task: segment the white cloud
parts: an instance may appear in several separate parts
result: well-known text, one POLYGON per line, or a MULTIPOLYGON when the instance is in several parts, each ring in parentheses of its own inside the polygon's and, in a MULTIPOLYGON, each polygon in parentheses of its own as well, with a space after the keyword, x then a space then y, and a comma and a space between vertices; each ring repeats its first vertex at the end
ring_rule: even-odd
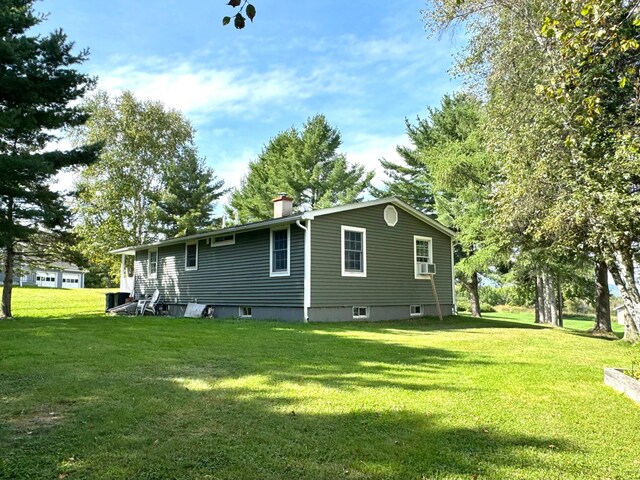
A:
POLYGON ((155 58, 124 65, 100 74, 99 87, 115 94, 127 89, 133 91, 137 97, 162 101, 166 105, 184 112, 197 124, 205 122, 212 113, 241 116, 246 120, 260 116, 277 107, 282 108, 293 107, 313 96, 328 92, 348 92, 353 79, 338 71, 329 71, 324 67, 318 67, 303 73, 295 69, 275 66, 265 71, 251 72, 243 68, 232 68, 228 69, 207 67, 184 60, 177 64, 170 62, 161 63, 155 58))

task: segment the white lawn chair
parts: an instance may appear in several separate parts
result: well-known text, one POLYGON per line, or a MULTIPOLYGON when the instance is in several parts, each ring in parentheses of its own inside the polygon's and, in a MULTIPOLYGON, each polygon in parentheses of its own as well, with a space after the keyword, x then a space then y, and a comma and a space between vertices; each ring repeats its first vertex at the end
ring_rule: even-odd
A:
POLYGON ((153 315, 157 314, 156 308, 159 302, 160 298, 160 293, 158 289, 156 289, 151 297, 143 300, 139 300, 137 305, 135 315, 144 315, 148 312, 153 315))

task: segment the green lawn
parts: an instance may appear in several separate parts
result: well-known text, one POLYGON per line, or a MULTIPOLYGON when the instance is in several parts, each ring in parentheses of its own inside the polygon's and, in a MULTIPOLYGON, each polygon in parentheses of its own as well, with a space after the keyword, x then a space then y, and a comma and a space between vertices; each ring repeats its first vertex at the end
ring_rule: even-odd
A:
POLYGON ((640 406, 603 385, 603 367, 627 365, 629 348, 621 342, 590 338, 581 333, 591 325, 587 320, 572 319, 565 330, 537 327, 526 314, 488 314, 482 321, 463 316, 440 321, 429 319, 389 323, 299 324, 229 320, 106 317, 100 311, 104 304, 104 290, 57 291, 25 288, 15 290, 14 313, 21 318, 0 322, 0 479, 120 478, 125 479, 489 479, 640 479, 640 406))

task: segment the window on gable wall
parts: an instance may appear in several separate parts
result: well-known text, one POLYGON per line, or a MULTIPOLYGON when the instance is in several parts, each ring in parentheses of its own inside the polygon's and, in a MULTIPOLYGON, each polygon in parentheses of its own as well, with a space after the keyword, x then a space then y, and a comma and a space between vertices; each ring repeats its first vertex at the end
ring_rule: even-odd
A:
POLYGON ((433 264, 432 253, 432 240, 430 237, 414 236, 415 278, 430 278, 430 275, 435 274, 435 265, 433 264))
POLYGON ((192 243, 187 243, 185 249, 185 270, 197 270, 198 266, 198 245, 197 241, 192 243))
POLYGON ((366 277, 366 229, 355 227, 342 226, 342 276, 355 276, 366 277))

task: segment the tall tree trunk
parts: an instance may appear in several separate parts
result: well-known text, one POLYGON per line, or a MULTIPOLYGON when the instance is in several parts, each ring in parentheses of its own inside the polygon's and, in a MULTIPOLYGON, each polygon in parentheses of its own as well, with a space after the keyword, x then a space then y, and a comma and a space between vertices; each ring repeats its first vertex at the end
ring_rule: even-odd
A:
POLYGON ((563 300, 562 287, 562 283, 559 277, 556 280, 556 299, 557 321, 557 326, 563 327, 563 300))
POLYGON ((633 343, 640 341, 640 332, 625 309, 624 315, 625 323, 624 340, 633 343))
POLYGON ((13 275, 15 252, 13 246, 5 247, 4 277, 1 308, 2 309, 1 318, 8 318, 12 317, 11 301, 12 299, 13 275))
POLYGON ((536 277, 536 323, 549 324, 560 327, 563 325, 562 314, 562 298, 559 280, 554 277, 550 272, 543 272, 536 277))
MULTIPOLYGON (((8 318, 12 317, 12 308, 11 308, 13 281, 14 259, 15 258, 14 241, 12 236, 4 241, 6 241, 5 251, 4 276, 2 296, 0 317, 4 318, 8 318)), ((8 197, 7 201, 6 218, 8 225, 12 225, 14 220, 13 219, 14 201, 13 197, 8 197)))
POLYGON ((464 278, 463 284, 468 292, 470 299, 470 305, 471 313, 473 317, 481 317, 480 305, 479 290, 479 281, 477 272, 473 272, 468 280, 464 278))
POLYGON ((544 295, 543 280, 542 275, 538 274, 536 276, 536 287, 535 310, 535 323, 540 323, 538 324, 546 323, 545 313, 544 306, 544 295))
POLYGON ((631 249, 629 248, 623 250, 619 249, 615 250, 611 259, 608 263, 609 268, 614 280, 620 291, 628 317, 626 323, 630 323, 629 328, 625 328, 625 340, 632 341, 638 341, 634 337, 640 330, 640 293, 635 283, 633 257, 631 249))
POLYGON ((544 304, 545 314, 547 322, 556 327, 562 326, 562 321, 559 314, 558 307, 558 299, 556 296, 556 286, 557 282, 553 274, 546 272, 548 273, 543 274, 544 288, 544 304))
POLYGON ((610 295, 608 283, 608 273, 607 264, 603 261, 597 261, 595 264, 595 285, 596 289, 595 304, 596 313, 595 318, 595 323, 592 332, 597 334, 612 333, 610 302, 610 295))
POLYGON ((555 296, 555 292, 554 287, 551 275, 546 272, 542 274, 543 284, 544 314, 546 322, 544 323, 556 325, 556 319, 555 296))

